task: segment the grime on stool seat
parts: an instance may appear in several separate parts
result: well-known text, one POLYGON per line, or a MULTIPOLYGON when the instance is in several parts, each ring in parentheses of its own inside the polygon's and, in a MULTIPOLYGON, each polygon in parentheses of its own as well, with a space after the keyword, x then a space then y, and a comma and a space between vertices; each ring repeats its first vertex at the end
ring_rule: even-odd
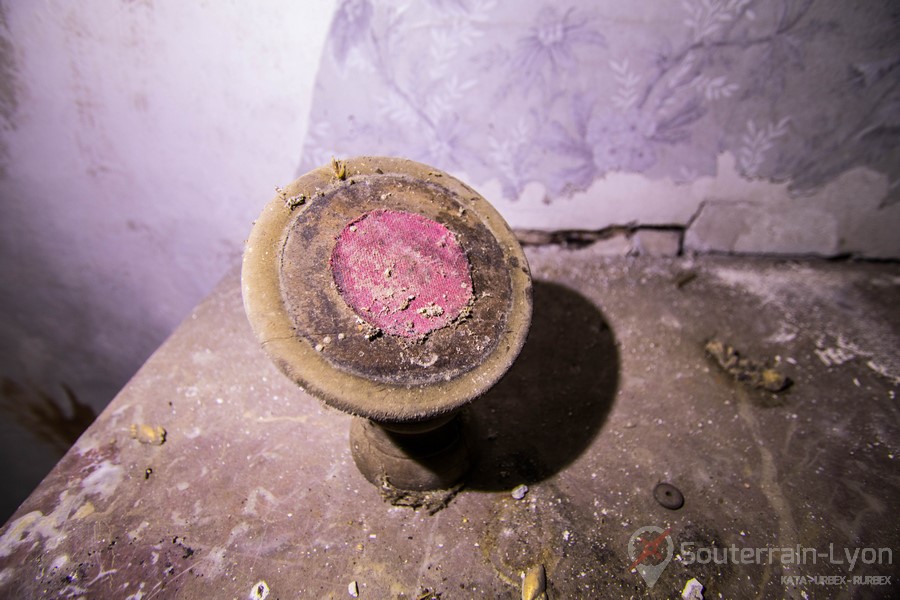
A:
POLYGON ((472 302, 472 283, 468 260, 455 235, 443 225, 421 215, 403 211, 377 209, 366 213, 350 222, 338 236, 330 261, 333 278, 342 297, 360 318, 387 334, 413 338, 420 338, 455 321, 472 302))

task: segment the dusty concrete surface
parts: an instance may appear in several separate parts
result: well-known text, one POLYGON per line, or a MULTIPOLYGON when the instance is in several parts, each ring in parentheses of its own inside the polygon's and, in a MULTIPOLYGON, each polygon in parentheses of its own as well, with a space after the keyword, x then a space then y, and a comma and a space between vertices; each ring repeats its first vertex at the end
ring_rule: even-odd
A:
POLYGON ((608 259, 553 247, 528 251, 536 283, 532 333, 518 362, 497 387, 470 407, 466 418, 479 460, 466 489, 435 515, 387 505, 353 466, 347 442, 350 417, 323 407, 287 381, 258 348, 242 311, 237 273, 230 275, 151 358, 0 532, 0 597, 237 598, 350 598, 519 598, 522 572, 543 564, 550 598, 674 598, 696 577, 706 598, 895 598, 900 525, 893 512, 900 501, 898 408, 900 269, 897 265, 729 259, 608 259), (785 374, 794 384, 777 394, 750 387, 720 368, 703 347, 716 338, 749 358, 785 374), (652 588, 630 567, 629 540, 642 526, 669 529, 673 558, 652 588), (671 511, 654 500, 654 486, 669 481, 685 495, 684 507, 671 511), (762 548, 760 564, 743 564, 748 549, 762 548), (781 552, 799 546, 805 565, 781 552))

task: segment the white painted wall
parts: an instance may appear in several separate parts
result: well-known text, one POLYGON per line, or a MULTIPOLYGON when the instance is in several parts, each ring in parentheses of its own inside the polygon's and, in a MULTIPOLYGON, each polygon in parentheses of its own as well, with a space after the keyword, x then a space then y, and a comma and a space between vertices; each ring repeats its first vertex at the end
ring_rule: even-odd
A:
MULTIPOLYGON (((293 180, 308 117, 314 79, 334 6, 334 1, 209 2, 96 0, 89 2, 40 1, 4 2, 8 55, 15 106, 1 135, 5 153, 0 188, 0 310, 0 376, 31 384, 60 397, 60 383, 68 384, 78 396, 100 410, 161 341, 237 260, 252 222, 277 186, 293 180)), ((0 463, 9 471, 22 459, 21 443, 0 447, 0 463)), ((3 483, 26 493, 37 482, 21 468, 3 483)), ((7 436, 23 438, 6 417, 3 427, 7 436)))

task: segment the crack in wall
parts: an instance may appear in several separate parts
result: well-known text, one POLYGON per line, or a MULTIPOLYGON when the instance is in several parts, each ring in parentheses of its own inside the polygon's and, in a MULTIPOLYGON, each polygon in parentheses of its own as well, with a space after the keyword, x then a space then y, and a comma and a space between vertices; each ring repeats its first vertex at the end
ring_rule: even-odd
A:
POLYGON ((679 256, 683 254, 683 241, 686 228, 681 225, 644 225, 631 224, 620 226, 612 226, 596 230, 581 230, 575 229, 553 230, 515 229, 514 232, 519 242, 524 246, 559 246, 572 249, 586 248, 601 242, 619 239, 630 244, 630 249, 625 254, 631 256, 643 254, 679 256), (660 235, 668 238, 668 251, 664 252, 642 249, 641 236, 650 234, 660 235))

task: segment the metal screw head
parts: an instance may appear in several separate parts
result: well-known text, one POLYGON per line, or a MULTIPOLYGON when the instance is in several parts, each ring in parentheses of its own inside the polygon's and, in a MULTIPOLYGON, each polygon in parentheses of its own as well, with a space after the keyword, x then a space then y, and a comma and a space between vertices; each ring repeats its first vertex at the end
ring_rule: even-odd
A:
POLYGON ((654 489, 654 497, 661 506, 671 510, 679 510, 684 504, 684 496, 676 487, 669 483, 661 482, 654 489))

